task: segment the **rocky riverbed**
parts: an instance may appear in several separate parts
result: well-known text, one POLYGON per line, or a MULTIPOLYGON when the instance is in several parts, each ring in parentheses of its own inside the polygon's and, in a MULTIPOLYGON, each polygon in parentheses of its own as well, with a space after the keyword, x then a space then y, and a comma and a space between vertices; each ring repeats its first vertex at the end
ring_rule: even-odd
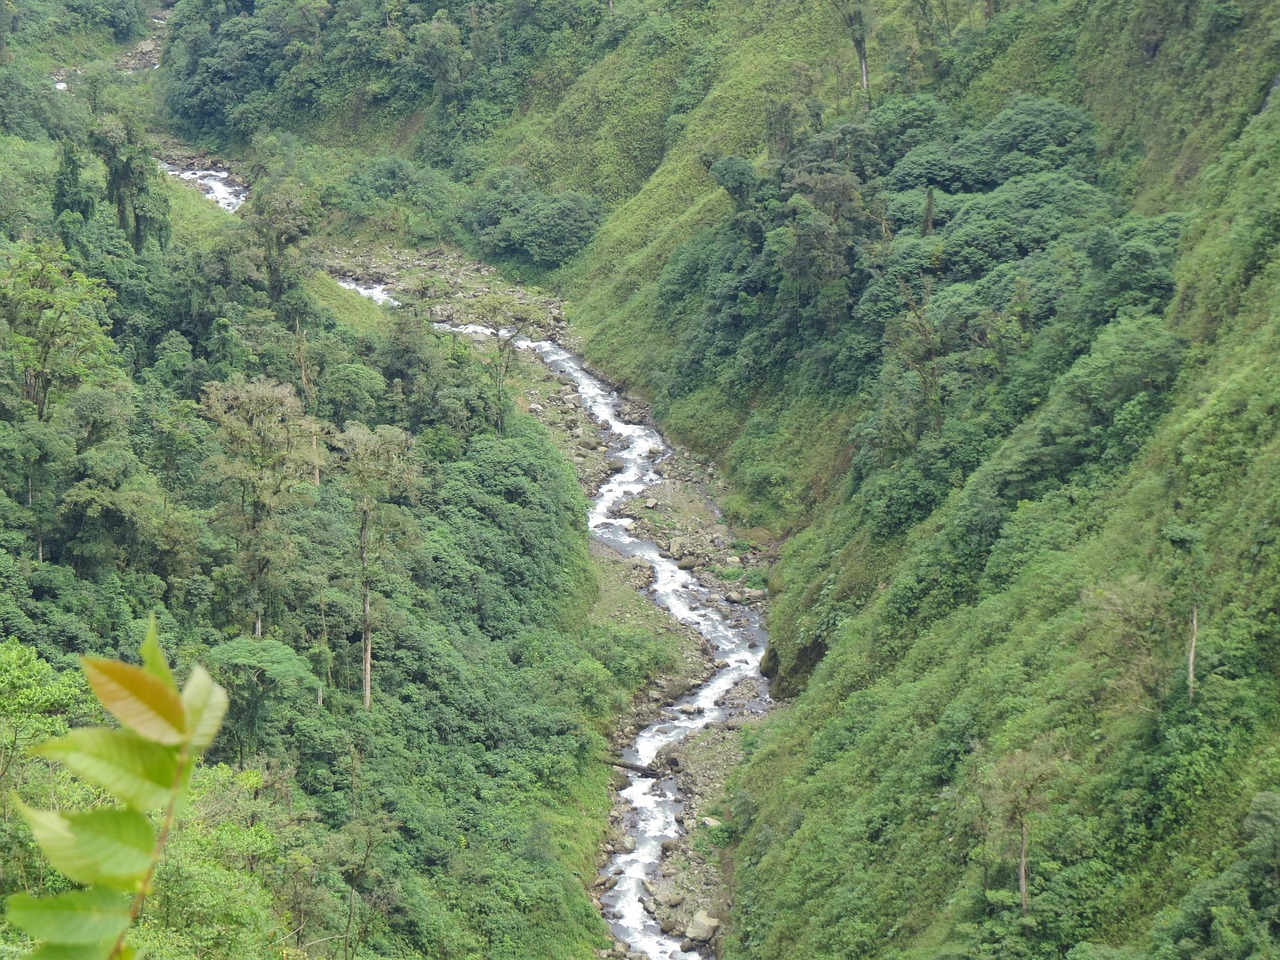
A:
MULTIPOLYGON (((766 711, 769 701, 757 668, 764 636, 759 623, 771 557, 768 547, 735 538, 710 499, 717 482, 711 469, 664 443, 642 402, 618 397, 572 355, 573 340, 559 300, 502 280, 493 269, 442 249, 422 252, 312 247, 309 255, 341 281, 385 302, 389 296, 425 321, 483 341, 507 322, 520 327, 522 349, 539 352, 547 366, 524 364, 513 378, 510 394, 558 440, 594 503, 591 520, 599 552, 616 546, 624 579, 668 610, 686 639, 684 661, 644 692, 614 735, 614 745, 630 775, 618 771, 617 800, 601 853, 602 872, 593 887, 602 913, 622 938, 600 955, 634 958, 664 958, 718 952, 728 901, 719 867, 719 850, 727 836, 719 818, 703 811, 723 797, 726 774, 740 755, 739 730, 766 711)), ((220 193, 240 187, 215 159, 198 155, 171 159, 171 173, 198 182, 222 179, 214 197, 233 210, 237 196, 224 202, 220 193)))

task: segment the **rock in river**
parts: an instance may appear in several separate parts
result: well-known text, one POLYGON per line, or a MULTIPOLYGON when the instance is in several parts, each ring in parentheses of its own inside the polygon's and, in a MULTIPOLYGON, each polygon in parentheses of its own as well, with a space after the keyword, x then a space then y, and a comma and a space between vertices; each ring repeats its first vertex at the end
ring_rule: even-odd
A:
POLYGON ((689 939, 705 942, 710 940, 715 934, 720 922, 719 920, 711 916, 704 910, 699 910, 687 927, 686 932, 689 939))

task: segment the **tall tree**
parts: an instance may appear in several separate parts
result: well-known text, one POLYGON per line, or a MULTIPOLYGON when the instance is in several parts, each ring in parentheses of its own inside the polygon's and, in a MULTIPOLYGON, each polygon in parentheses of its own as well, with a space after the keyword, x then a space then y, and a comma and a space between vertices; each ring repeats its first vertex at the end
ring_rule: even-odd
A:
POLYGON ((1006 755, 989 770, 981 789, 985 805, 991 813, 996 834, 1016 850, 1018 887, 1022 916, 1029 914, 1029 856, 1031 827, 1034 816, 1049 806, 1048 786, 1060 772, 1058 763, 1049 756, 1047 742, 1041 741, 1026 749, 1016 750, 1006 755))
POLYGON ((414 439, 403 430, 393 426, 381 425, 372 430, 357 422, 352 422, 333 442, 342 455, 341 465, 359 522, 358 551, 361 577, 363 692, 364 709, 371 710, 372 636, 372 567, 371 544, 384 509, 394 497, 410 492, 419 472, 413 457, 414 439))
POLYGON ((865 97, 869 97, 869 76, 867 56, 867 42, 869 37, 872 14, 871 5, 867 0, 832 0, 835 8, 840 16, 853 43, 859 60, 861 76, 861 84, 865 97))
POLYGON ((315 217, 314 202, 296 184, 286 181, 256 192, 249 206, 248 221, 261 243, 268 282, 268 294, 273 303, 279 301, 289 286, 288 269, 297 243, 309 234, 315 217))
POLYGON ((144 133, 135 121, 109 114, 101 122, 91 137, 92 147, 106 165, 106 188, 107 200, 116 204, 118 227, 127 235, 136 252, 140 252, 148 240, 155 240, 162 248, 167 245, 170 234, 169 207, 168 198, 157 187, 161 176, 144 133))
POLYGON ((534 308, 509 296, 497 294, 486 294, 472 303, 473 314, 491 331, 496 347, 496 355, 490 363, 489 368, 497 394, 497 425, 499 432, 505 432, 505 409, 507 401, 507 382, 515 362, 518 340, 536 317, 534 308))
POLYGON ((5 66, 11 64, 13 58, 8 46, 8 36, 12 29, 12 24, 18 10, 11 0, 0 0, 0 66, 5 66))
POLYGON ((217 426, 215 436, 222 449, 206 463, 216 481, 229 490, 221 508, 238 546, 240 566, 248 585, 248 601, 253 617, 253 636, 262 636, 264 615, 277 558, 288 544, 274 521, 281 511, 299 499, 301 484, 313 474, 315 458, 310 439, 319 426, 305 414, 294 387, 261 377, 250 382, 238 374, 224 382, 206 385, 202 405, 204 414, 217 426))

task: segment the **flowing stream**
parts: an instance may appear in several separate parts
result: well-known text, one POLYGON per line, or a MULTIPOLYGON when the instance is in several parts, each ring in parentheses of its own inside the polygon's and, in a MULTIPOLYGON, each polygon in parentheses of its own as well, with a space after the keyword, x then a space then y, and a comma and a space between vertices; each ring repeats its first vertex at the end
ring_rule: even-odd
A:
MULTIPOLYGON (((514 346, 537 354, 553 372, 571 377, 586 410, 597 422, 602 441, 624 466, 604 483, 592 502, 588 522, 592 535, 625 557, 641 558, 655 573, 649 591, 652 599, 680 622, 694 627, 708 642, 719 666, 709 680, 669 707, 658 720, 640 732, 621 758, 647 768, 664 747, 681 741, 695 731, 727 719, 727 710, 719 705, 738 682, 757 676, 766 635, 759 614, 744 606, 737 609, 732 621, 718 610, 719 597, 653 544, 632 534, 633 522, 617 514, 620 506, 660 479, 656 466, 672 452, 654 427, 625 420, 621 396, 585 369, 582 360, 555 342, 517 337, 514 346)), ((632 951, 656 960, 697 956, 680 950, 681 939, 663 933, 643 904, 649 896, 643 884, 655 877, 662 854, 662 841, 679 837, 683 801, 673 780, 631 772, 621 796, 631 805, 624 822, 635 848, 614 854, 603 869, 619 882, 602 896, 606 917, 616 937, 632 951)), ((187 171, 165 164, 167 172, 194 181, 224 209, 235 211, 247 195, 220 170, 187 171)), ((339 283, 380 303, 396 304, 384 286, 343 278, 339 283)), ((491 327, 435 325, 452 334, 476 337, 492 336, 491 327)))

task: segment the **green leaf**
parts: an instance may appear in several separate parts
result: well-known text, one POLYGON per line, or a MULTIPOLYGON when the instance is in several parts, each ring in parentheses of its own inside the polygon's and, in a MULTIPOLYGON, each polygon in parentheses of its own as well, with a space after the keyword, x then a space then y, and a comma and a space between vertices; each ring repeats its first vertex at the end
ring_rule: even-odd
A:
POLYGON ((12 896, 8 899, 8 920, 36 940, 59 944, 94 945, 105 943, 109 947, 130 925, 130 900, 116 891, 93 887, 88 889, 63 893, 56 896, 37 899, 25 893, 12 896))
POLYGON ((111 660, 85 657, 82 662, 86 677, 98 699, 122 724, 148 739, 168 745, 181 744, 187 740, 185 711, 180 697, 160 679, 141 668, 111 660))
POLYGON ((158 627, 153 614, 150 620, 146 636, 140 647, 139 652, 143 660, 144 669, 153 676, 160 680, 173 692, 177 692, 176 683, 158 639, 158 627))
POLYGON ((129 731, 98 728, 75 729, 65 737, 48 741, 33 748, 33 753, 65 764, 72 772, 101 787, 129 806, 141 810, 163 807, 167 804, 177 781, 178 762, 175 749, 144 739, 129 731))
POLYGON ((74 881, 89 884, 102 884, 117 890, 134 891, 139 889, 149 869, 156 838, 154 830, 145 816, 133 810, 103 809, 65 815, 50 811, 36 810, 16 800, 18 808, 29 825, 44 854, 53 866, 74 881))
POLYGON ((198 749, 206 748, 215 738, 228 706, 228 699, 225 690, 215 682, 203 667, 195 665, 182 693, 182 703, 186 711, 186 721, 192 746, 198 749))
POLYGON ((43 944, 30 955, 26 960, 106 960, 114 944, 114 939, 90 945, 72 945, 48 942, 43 944))

